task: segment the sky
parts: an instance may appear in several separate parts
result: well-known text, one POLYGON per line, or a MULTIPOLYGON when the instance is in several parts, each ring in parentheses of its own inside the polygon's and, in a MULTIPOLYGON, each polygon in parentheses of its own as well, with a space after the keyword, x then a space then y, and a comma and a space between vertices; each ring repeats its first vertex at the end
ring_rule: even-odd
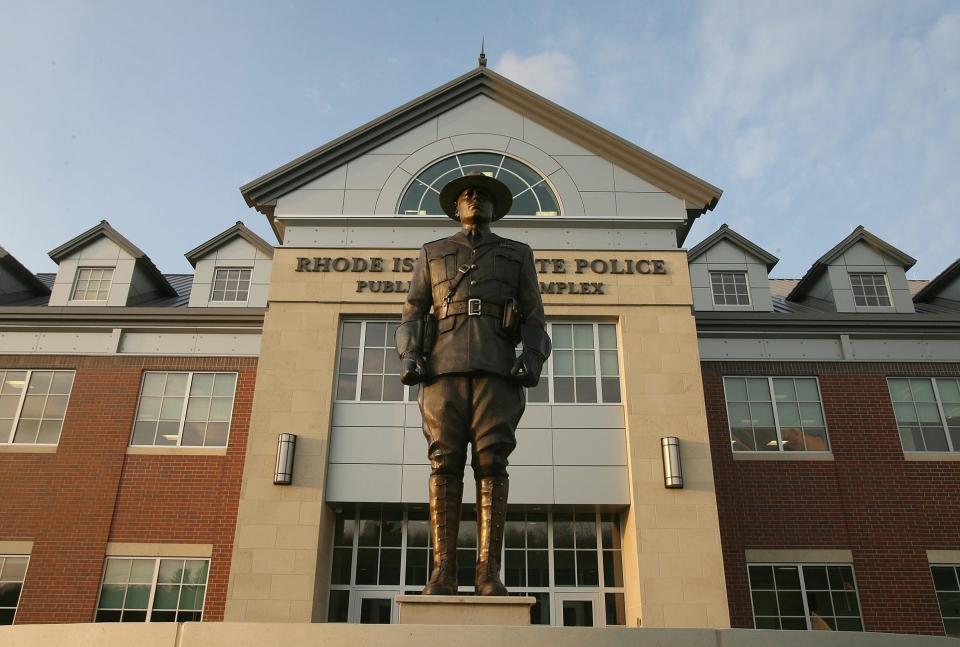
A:
POLYGON ((637 2, 381 2, 113 2, 0 0, 5 29, 0 51, 0 244, 34 272, 56 271, 47 252, 105 219, 170 274, 192 270, 182 254, 240 220, 273 243, 265 217, 246 206, 238 187, 475 67, 482 37, 491 68, 724 190, 719 206, 698 221, 686 243, 690 247, 725 223, 781 259, 772 277, 800 277, 816 259, 860 225, 919 260, 909 278, 932 278, 960 255, 960 180, 960 3, 950 0, 637 2))

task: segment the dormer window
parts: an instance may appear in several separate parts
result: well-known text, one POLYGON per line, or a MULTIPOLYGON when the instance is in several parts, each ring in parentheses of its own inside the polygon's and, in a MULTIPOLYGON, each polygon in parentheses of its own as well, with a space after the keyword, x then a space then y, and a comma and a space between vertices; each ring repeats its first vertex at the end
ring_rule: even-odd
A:
POLYGON ((252 270, 248 268, 217 268, 212 289, 210 302, 247 302, 251 280, 252 270))
POLYGON ((109 267, 80 267, 77 271, 76 280, 71 298, 75 301, 107 301, 113 276, 114 269, 109 267))
POLYGON ((749 288, 745 272, 715 271, 710 273, 714 305, 722 306, 726 305, 743 306, 750 306, 749 288))
POLYGON ((855 305, 859 307, 890 307, 891 303, 885 277, 883 273, 851 273, 850 277, 855 305))

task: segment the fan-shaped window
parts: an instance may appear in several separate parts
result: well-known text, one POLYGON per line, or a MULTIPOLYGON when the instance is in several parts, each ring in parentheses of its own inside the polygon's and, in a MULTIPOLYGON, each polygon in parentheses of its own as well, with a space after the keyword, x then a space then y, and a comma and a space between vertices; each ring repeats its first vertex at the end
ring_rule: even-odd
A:
POLYGON ((513 195, 513 203, 508 215, 540 215, 547 216, 558 215, 560 211, 558 200, 544 177, 528 166, 503 154, 486 152, 471 152, 457 154, 434 163, 419 173, 407 189, 400 203, 399 213, 409 215, 443 215, 439 200, 439 191, 452 179, 471 173, 483 173, 499 180, 509 187, 513 195))

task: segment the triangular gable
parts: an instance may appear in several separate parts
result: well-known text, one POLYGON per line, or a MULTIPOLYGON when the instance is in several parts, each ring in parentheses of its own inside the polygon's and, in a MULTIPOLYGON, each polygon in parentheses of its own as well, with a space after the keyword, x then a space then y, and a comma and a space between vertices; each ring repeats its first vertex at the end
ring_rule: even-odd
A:
POLYGON ((895 260, 907 270, 916 263, 916 259, 869 232, 860 224, 852 233, 816 261, 801 279, 787 297, 788 300, 798 300, 802 299, 820 276, 826 271, 827 267, 848 250, 858 243, 863 242, 878 252, 895 260))
POLYGON ((99 238, 104 237, 108 239, 134 258, 137 266, 148 276, 157 287, 160 292, 169 296, 178 296, 176 291, 145 253, 114 229, 106 220, 102 220, 99 224, 49 252, 48 254, 52 260, 58 264, 65 258, 77 252, 99 238))
POLYGON ((2 247, 0 247, 0 266, 28 289, 35 296, 50 294, 50 288, 18 261, 15 257, 2 247))
POLYGON ((688 263, 703 254, 722 240, 726 240, 753 256, 766 265, 768 273, 778 263, 779 259, 736 232, 723 223, 720 228, 688 251, 688 263))
POLYGON ((939 296, 940 292, 951 284, 960 277, 960 257, 938 275, 927 283, 922 289, 915 294, 913 299, 915 303, 925 303, 939 296))
POLYGON ((326 144, 241 187, 241 193, 248 204, 267 216, 276 231, 272 213, 277 199, 453 108, 479 95, 483 95, 521 114, 685 202, 691 220, 714 208, 722 194, 721 190, 674 165, 482 66, 326 144))
POLYGON ((235 225, 217 235, 185 254, 186 258, 194 268, 198 261, 235 238, 241 238, 272 258, 274 250, 272 246, 244 225, 241 221, 237 221, 235 225))

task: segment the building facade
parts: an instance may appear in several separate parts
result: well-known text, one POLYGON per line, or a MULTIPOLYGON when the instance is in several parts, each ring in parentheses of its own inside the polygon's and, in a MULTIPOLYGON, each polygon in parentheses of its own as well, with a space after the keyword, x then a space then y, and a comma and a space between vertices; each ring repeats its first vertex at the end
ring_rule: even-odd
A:
MULTIPOLYGON (((35 276, 4 251, 0 258, 0 623, 151 621, 395 622, 394 595, 419 591, 428 578, 427 461, 415 388, 401 386, 393 335, 420 245, 457 231, 439 208, 437 193, 447 180, 472 171, 492 174, 512 188, 515 206, 495 231, 533 246, 554 349, 539 386, 530 390, 514 453, 502 575, 511 592, 534 595, 533 623, 558 625, 818 629, 960 635, 960 538, 955 494, 960 476, 960 266, 956 263, 930 282, 906 281, 913 258, 860 227, 829 251, 799 281, 769 279, 777 259, 724 225, 689 252, 682 246, 692 225, 718 203, 721 190, 481 67, 242 187, 246 202, 267 217, 279 241, 271 246, 239 223, 186 253, 194 275, 163 275, 144 253, 105 222, 51 251, 58 274, 35 276), (292 485, 274 485, 279 434, 297 434, 292 485), (665 488, 664 437, 679 438, 683 488, 665 488)), ((466 487, 461 536, 461 583, 470 583, 476 534, 471 487, 466 487)))

